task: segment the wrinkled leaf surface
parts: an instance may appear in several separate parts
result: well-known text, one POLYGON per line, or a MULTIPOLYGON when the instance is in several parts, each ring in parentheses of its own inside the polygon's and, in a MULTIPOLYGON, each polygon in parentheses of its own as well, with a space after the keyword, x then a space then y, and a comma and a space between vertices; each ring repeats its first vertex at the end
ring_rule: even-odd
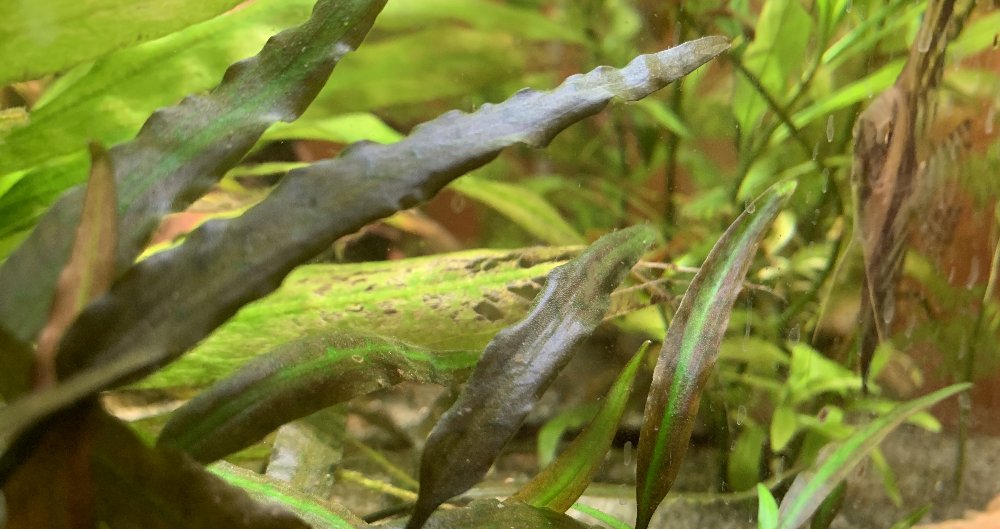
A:
POLYGON ((531 311, 522 321, 500 332, 488 345, 459 398, 435 426, 428 439, 422 455, 420 471, 420 493, 408 528, 419 528, 435 508, 448 499, 465 491, 483 478, 504 446, 516 432, 538 398, 569 360, 575 350, 601 322, 610 304, 610 294, 653 241, 656 235, 648 226, 638 226, 605 235, 577 258, 551 272, 531 311))

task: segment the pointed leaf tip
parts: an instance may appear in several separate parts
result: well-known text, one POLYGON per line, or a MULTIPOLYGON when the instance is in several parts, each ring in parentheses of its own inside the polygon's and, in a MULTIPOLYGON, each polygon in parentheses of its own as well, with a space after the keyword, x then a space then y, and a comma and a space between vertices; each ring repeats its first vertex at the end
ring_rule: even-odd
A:
POLYGON ((636 529, 646 529, 656 509, 671 487, 684 458, 699 405, 701 393, 715 363, 721 341, 727 328, 732 306, 740 290, 759 243, 795 188, 795 181, 785 181, 771 187, 753 202, 732 224, 716 243, 689 287, 669 327, 658 359, 645 409, 638 450, 636 495, 637 501, 636 529))

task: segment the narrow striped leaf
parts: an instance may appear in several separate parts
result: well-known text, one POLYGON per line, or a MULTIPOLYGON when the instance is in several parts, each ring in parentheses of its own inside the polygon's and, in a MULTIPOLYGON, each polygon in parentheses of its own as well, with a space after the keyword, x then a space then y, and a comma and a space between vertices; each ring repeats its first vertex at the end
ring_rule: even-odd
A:
POLYGON ((645 409, 638 449, 637 466, 637 529, 646 529, 655 510, 667 493, 676 477, 687 448, 702 391, 714 365, 735 299, 740 290, 757 247, 771 223, 797 187, 794 181, 785 181, 774 185, 741 214, 717 242, 687 290, 669 327, 658 359, 645 409))
POLYGON ((207 470, 231 484, 242 489, 258 502, 267 503, 275 503, 296 514, 309 524, 314 529, 353 529, 366 526, 363 521, 344 507, 303 493, 278 480, 226 462, 222 461, 209 466, 207 470))
POLYGON ((546 467, 512 496, 511 500, 524 502, 537 507, 543 507, 559 512, 565 512, 580 497, 604 462, 605 456, 617 432, 619 423, 631 393, 633 383, 651 342, 646 341, 623 369, 608 392, 597 415, 554 462, 546 467))
POLYGON ((309 415, 324 408, 405 380, 444 383, 451 381, 458 371, 472 367, 478 357, 477 351, 436 352, 384 337, 349 334, 333 334, 312 336, 291 342, 251 362, 232 376, 207 389, 175 412, 160 434, 158 444, 180 448, 202 463, 214 461, 254 443, 284 423, 309 415))
POLYGON ((912 415, 928 408, 946 398, 968 389, 972 384, 955 384, 924 396, 899 405, 892 411, 879 417, 853 434, 843 442, 828 446, 825 457, 821 456, 813 465, 811 470, 798 475, 782 500, 779 512, 779 529, 795 529, 802 526, 816 510, 824 500, 853 469, 894 429, 912 415))
POLYGON ((419 528, 439 505, 450 498, 467 490, 483 478, 502 449, 515 433, 539 397, 572 356, 575 350, 601 322, 610 304, 610 295, 655 238, 655 233, 649 226, 637 226, 609 234, 597 241, 580 256, 550 273, 544 291, 539 294, 531 311, 522 321, 501 331, 488 345, 461 395, 431 432, 422 455, 420 471, 420 492, 408 529, 419 528))

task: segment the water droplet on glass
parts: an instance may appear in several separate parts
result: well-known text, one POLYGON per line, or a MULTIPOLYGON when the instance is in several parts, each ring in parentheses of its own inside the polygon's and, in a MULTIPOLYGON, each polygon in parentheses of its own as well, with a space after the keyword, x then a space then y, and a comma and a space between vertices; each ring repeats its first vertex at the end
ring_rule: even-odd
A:
POLYGON ((745 406, 741 405, 738 408, 737 413, 735 419, 738 426, 742 425, 743 421, 745 420, 747 411, 745 406))
POLYGON ((996 110, 996 106, 990 106, 987 112, 985 120, 984 129, 985 134, 990 135, 994 129, 994 125, 996 110))
POLYGON ((918 52, 922 53, 926 53, 930 50, 931 42, 933 36, 933 32, 928 31, 918 35, 918 39, 917 46, 918 52))
POLYGON ((756 210, 756 205, 754 200, 750 200, 748 199, 745 203, 745 211, 749 214, 753 214, 756 210))
POLYGON ((817 141, 814 145, 814 148, 812 152, 812 159, 813 161, 817 160, 819 150, 820 142, 817 141))
POLYGON ((853 0, 848 0, 845 6, 845 11, 846 13, 850 13, 852 9, 853 0))
POLYGON ((797 323, 789 330, 788 335, 788 340, 793 344, 799 344, 801 331, 800 332, 800 327, 797 323))
POLYGON ((828 143, 833 141, 835 132, 834 123, 834 119, 832 115, 830 115, 827 121, 826 132, 826 136, 828 143))
POLYGON ((885 305, 883 309, 883 314, 882 314, 884 323, 887 325, 891 324, 894 317, 895 307, 895 299, 894 295, 890 293, 887 297, 885 301, 885 305))
POLYGON ((823 194, 827 193, 830 179, 830 168, 824 168, 822 178, 822 185, 821 190, 823 194))
POLYGON ((458 213, 464 210, 466 205, 465 198, 460 195, 456 194, 451 197, 450 206, 453 213, 458 213))
POLYGON ((627 467, 631 465, 632 461, 632 441, 626 441, 623 452, 624 454, 624 465, 627 467))
POLYGON ((351 357, 354 362, 358 363, 362 363, 364 362, 364 358, 360 355, 355 354, 351 357))
POLYGON ((970 289, 976 284, 980 272, 979 265, 979 260, 975 258, 971 259, 969 274, 965 285, 966 289, 970 289))

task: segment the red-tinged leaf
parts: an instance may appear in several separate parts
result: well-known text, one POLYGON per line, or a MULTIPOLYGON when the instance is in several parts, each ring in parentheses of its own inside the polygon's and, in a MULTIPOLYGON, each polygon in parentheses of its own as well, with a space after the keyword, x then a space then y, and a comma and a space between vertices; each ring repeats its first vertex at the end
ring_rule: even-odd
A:
POLYGON ((646 529, 654 512, 670 488, 678 472, 688 445, 702 390, 713 368, 735 299, 740 290, 758 244, 796 187, 794 180, 775 184, 741 214, 717 242, 689 286, 669 327, 658 359, 644 413, 637 455, 637 529, 646 529))
POLYGON ((91 433, 96 417, 96 407, 89 402, 55 415, 51 421, 52 426, 44 430, 33 442, 24 460, 3 486, 7 513, 6 529, 92 529, 96 527, 96 513, 94 507, 94 487, 91 471, 91 460, 94 439, 91 433))
POLYGON ((569 360, 575 350, 601 322, 610 304, 611 293, 654 240, 655 233, 648 226, 637 226, 605 235, 577 258, 553 270, 530 312, 522 321, 501 331, 487 346, 459 398, 437 424, 429 436, 421 458, 419 496, 407 529, 418 529, 439 505, 450 498, 465 491, 483 478, 502 449, 516 432, 538 398, 569 360))
POLYGON ((648 340, 640 348, 618 376, 604 400, 601 408, 591 422, 555 460, 515 493, 510 500, 523 502, 534 506, 547 508, 559 512, 565 512, 583 493, 605 461, 605 456, 617 432, 618 426, 631 394, 632 384, 650 345, 648 340))
POLYGON ((124 424, 102 413, 94 435, 94 454, 92 464, 95 484, 98 517, 112 529, 217 529, 308 529, 310 525, 275 503, 258 503, 241 489, 230 485, 221 478, 211 473, 179 451, 167 448, 155 449, 147 446, 124 424))
POLYGON ((158 444, 180 448, 200 462, 212 462, 252 444, 283 424, 330 406, 398 383, 404 380, 443 383, 453 381, 457 372, 471 368, 478 357, 478 351, 433 351, 388 338, 371 335, 338 333, 312 336, 291 342, 253 361, 232 376, 207 389, 174 413, 160 434, 158 444))
POLYGON ((90 145, 92 164, 80 221, 69 259, 59 276, 48 322, 40 334, 36 354, 35 387, 47 387, 55 382, 55 358, 61 337, 87 303, 108 290, 115 276, 115 255, 117 240, 117 197, 112 163, 106 151, 96 142, 90 145))
MULTIPOLYGON (((277 121, 295 121, 325 84, 333 68, 344 55, 360 45, 386 0, 319 0, 308 22, 273 36, 256 56, 236 63, 227 70, 220 85, 207 95, 189 96, 176 106, 160 109, 149 118, 135 139, 110 149, 118 189, 119 240, 116 258, 117 271, 123 274, 136 258, 165 214, 182 210, 203 194, 247 154, 267 128, 277 121)), ((43 325, 61 265, 66 262, 72 243, 72 229, 80 222, 82 198, 79 188, 67 192, 42 218, 31 235, 0 267, 0 324, 20 340, 33 340, 43 325)))

